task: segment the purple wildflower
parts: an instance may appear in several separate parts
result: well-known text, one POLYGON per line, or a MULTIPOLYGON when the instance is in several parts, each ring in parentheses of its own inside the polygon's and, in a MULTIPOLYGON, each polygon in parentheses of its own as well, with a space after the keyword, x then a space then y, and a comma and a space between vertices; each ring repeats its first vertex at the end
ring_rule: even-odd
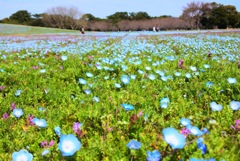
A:
POLYGON ((7 119, 9 117, 8 113, 4 113, 3 115, 3 119, 7 119))
POLYGON ((61 71, 63 68, 63 66, 58 67, 60 68, 61 71))
POLYGON ((52 139, 49 143, 49 145, 50 147, 54 145, 54 141, 52 139))
POLYGON ((0 86, 0 91, 4 89, 6 87, 4 86, 0 86))
POLYGON ((185 128, 183 128, 180 133, 184 135, 185 137, 185 138, 191 133, 189 129, 185 128))
POLYGON ((28 115, 28 121, 30 125, 34 125, 33 118, 34 120, 34 116, 32 115, 28 115))
POLYGON ((38 69, 38 66, 32 66, 32 69, 38 69))
POLYGON ((238 63, 238 69, 240 69, 240 60, 238 63))
POLYGON ((42 142, 41 143, 41 147, 44 147, 48 144, 46 140, 42 142))
POLYGON ((11 111, 12 110, 16 109, 16 107, 13 101, 11 104, 12 109, 11 107, 11 111))
POLYGON ((81 134, 82 130, 81 132, 81 128, 82 124, 78 122, 74 122, 73 129, 76 134, 81 134))
POLYGON ((180 59, 178 63, 178 67, 179 67, 183 69, 184 68, 183 63, 184 63, 182 59, 180 59))

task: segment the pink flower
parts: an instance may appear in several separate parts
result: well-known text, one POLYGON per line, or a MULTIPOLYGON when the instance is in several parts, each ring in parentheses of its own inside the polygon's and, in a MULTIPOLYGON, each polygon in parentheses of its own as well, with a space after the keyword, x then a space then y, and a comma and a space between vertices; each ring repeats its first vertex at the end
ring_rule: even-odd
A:
POLYGON ((91 60, 94 58, 92 56, 88 56, 88 59, 91 60))
POLYGON ((33 118, 34 120, 34 116, 32 115, 28 115, 28 121, 30 125, 34 125, 33 118))
POLYGON ((38 66, 32 66, 33 69, 38 69, 38 66))
POLYGON ((10 116, 6 113, 3 114, 3 119, 6 119, 10 116))
POLYGON ((11 110, 14 110, 16 107, 13 101, 11 104, 12 109, 11 107, 11 110))
POLYGON ((60 68, 61 71, 63 68, 63 66, 58 67, 60 68))
POLYGON ((184 68, 183 63, 184 63, 182 59, 180 59, 178 63, 178 67, 179 67, 183 69, 184 68))
POLYGON ((54 145, 54 141, 52 139, 49 143, 49 145, 50 147, 54 145))
POLYGON ((139 117, 143 115, 143 111, 141 110, 138 114, 137 116, 139 117))
POLYGON ((191 133, 190 130, 186 129, 188 128, 183 128, 180 133, 184 135, 185 137, 185 138, 191 133))
POLYGON ((4 89, 6 87, 4 86, 0 86, 0 91, 4 89))

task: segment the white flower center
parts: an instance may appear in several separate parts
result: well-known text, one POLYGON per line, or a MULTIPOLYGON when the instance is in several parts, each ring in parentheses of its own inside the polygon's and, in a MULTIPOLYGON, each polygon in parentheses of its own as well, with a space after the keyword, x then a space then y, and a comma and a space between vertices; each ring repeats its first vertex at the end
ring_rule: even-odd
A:
POLYGON ((62 146, 63 144, 63 148, 62 148, 65 153, 67 153, 71 152, 74 148, 74 143, 72 141, 66 140, 65 142, 64 140, 62 146))
POLYGON ((173 135, 170 135, 166 136, 166 139, 167 143, 172 144, 174 147, 178 145, 179 144, 179 140, 173 135))
POLYGON ((18 156, 17 157, 16 161, 27 161, 28 159, 28 157, 26 155, 22 154, 18 156))

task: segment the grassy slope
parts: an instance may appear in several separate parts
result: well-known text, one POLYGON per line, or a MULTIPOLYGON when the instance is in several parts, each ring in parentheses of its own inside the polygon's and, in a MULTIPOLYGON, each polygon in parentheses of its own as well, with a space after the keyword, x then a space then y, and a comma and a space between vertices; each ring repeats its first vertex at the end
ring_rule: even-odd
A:
POLYGON ((4 35, 19 34, 63 34, 65 33, 72 34, 70 33, 75 34, 79 32, 75 30, 67 30, 51 28, 40 27, 36 27, 20 25, 6 24, 1 24, 0 22, 0 35, 4 35))

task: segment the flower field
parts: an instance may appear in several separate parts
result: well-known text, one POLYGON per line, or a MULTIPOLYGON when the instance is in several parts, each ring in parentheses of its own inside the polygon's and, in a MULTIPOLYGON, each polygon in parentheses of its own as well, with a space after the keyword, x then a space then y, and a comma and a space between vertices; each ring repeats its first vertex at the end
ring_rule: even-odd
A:
POLYGON ((0 100, 1 104, 0 135, 0 160, 29 161, 40 161, 44 160, 53 161, 59 160, 64 161, 102 161, 160 161, 194 161, 199 160, 218 161, 238 161, 240 154, 240 112, 240 36, 238 31, 226 33, 213 33, 158 35, 122 33, 116 33, 75 35, 71 34, 4 35, 0 36, 0 100))

